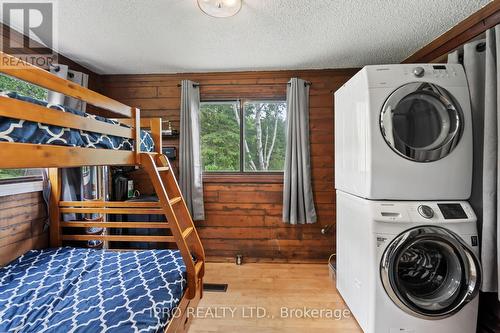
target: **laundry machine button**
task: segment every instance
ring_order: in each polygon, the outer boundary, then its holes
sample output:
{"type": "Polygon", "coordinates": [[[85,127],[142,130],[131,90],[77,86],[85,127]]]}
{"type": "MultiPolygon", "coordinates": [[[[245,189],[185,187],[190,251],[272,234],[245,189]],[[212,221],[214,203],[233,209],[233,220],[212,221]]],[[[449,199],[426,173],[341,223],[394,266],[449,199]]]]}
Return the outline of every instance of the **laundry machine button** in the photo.
{"type": "Polygon", "coordinates": [[[420,205],[417,210],[421,216],[427,219],[429,219],[433,217],[434,216],[434,212],[432,208],[430,206],[424,205],[420,205]]]}
{"type": "Polygon", "coordinates": [[[424,68],[422,67],[415,67],[413,70],[413,74],[417,77],[423,77],[425,72],[424,68]]]}

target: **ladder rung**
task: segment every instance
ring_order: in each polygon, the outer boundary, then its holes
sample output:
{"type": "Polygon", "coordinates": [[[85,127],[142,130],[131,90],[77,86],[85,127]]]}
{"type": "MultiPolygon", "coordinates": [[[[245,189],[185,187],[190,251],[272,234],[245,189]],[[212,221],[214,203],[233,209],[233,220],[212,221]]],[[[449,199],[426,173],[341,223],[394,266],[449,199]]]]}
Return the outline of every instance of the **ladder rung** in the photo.
{"type": "Polygon", "coordinates": [[[79,208],[65,207],[60,209],[60,213],[79,213],[83,214],[87,213],[89,214],[93,213],[98,214],[98,213],[105,214],[133,214],[137,215],[146,214],[163,215],[164,213],[163,208],[132,208],[134,207],[126,208],[79,208]]]}
{"type": "Polygon", "coordinates": [[[169,200],[170,205],[173,205],[181,201],[182,201],[182,197],[176,197],[176,198],[169,200]]]}
{"type": "Polygon", "coordinates": [[[62,235],[61,238],[62,240],[75,241],[99,240],[108,241],[120,241],[131,242],[129,241],[136,242],[134,241],[141,242],[164,242],[173,243],[177,240],[172,236],[154,236],[132,235],[62,235]]]}
{"type": "Polygon", "coordinates": [[[64,228],[73,227],[90,227],[123,228],[142,228],[149,229],[153,228],[164,229],[170,229],[170,225],[166,222],[97,222],[75,221],[69,221],[65,222],[60,222],[60,227],[64,228]]]}
{"type": "Polygon", "coordinates": [[[160,208],[160,204],[156,201],[150,202],[137,202],[115,201],[59,201],[59,207],[65,207],[98,208],[160,208]]]}
{"type": "Polygon", "coordinates": [[[158,172],[167,172],[171,169],[169,167],[157,167],[158,172]]]}
{"type": "Polygon", "coordinates": [[[194,228],[193,227],[189,227],[185,229],[182,233],[182,236],[185,240],[194,230],[194,228]]]}

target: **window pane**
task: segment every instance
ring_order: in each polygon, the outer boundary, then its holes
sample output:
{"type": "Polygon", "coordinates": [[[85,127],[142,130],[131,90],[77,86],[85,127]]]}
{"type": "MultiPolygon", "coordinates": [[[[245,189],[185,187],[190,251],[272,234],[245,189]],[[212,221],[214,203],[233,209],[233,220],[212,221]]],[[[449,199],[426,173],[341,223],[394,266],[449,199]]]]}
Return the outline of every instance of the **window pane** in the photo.
{"type": "Polygon", "coordinates": [[[234,101],[228,102],[205,102],[201,103],[200,113],[201,131],[201,144],[203,168],[204,171],[240,171],[240,137],[239,114],[239,102],[234,101]]]}
{"type": "Polygon", "coordinates": [[[2,74],[0,74],[0,90],[5,91],[11,91],[16,92],[24,96],[28,96],[37,99],[41,100],[46,101],[48,97],[48,90],[33,84],[2,74]]]}
{"type": "Polygon", "coordinates": [[[28,177],[27,180],[33,180],[33,177],[41,177],[42,175],[42,170],[40,169],[0,169],[0,180],[3,180],[17,178],[21,178],[28,177]]]}
{"type": "Polygon", "coordinates": [[[286,142],[285,136],[286,132],[286,102],[282,101],[249,101],[244,104],[244,116],[245,120],[244,133],[244,143],[245,147],[244,162],[244,171],[283,171],[284,167],[284,163],[286,142]]]}
{"type": "MultiPolygon", "coordinates": [[[[30,97],[41,100],[46,101],[48,96],[48,90],[27,82],[0,73],[0,91],[9,91],[16,92],[21,95],[30,97]]],[[[16,178],[27,177],[41,177],[41,169],[0,169],[0,180],[12,179],[16,178]]],[[[26,178],[27,181],[32,180],[32,178],[26,178]]]]}

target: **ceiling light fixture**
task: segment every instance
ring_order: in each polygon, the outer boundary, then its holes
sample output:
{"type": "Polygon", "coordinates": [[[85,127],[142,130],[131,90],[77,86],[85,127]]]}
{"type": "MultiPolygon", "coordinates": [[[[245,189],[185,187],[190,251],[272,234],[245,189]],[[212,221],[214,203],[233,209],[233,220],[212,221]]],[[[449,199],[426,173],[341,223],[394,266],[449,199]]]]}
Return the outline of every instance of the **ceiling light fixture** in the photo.
{"type": "Polygon", "coordinates": [[[229,17],[233,16],[239,12],[242,6],[242,0],[197,0],[199,8],[206,14],[213,17],[220,18],[229,17]]]}

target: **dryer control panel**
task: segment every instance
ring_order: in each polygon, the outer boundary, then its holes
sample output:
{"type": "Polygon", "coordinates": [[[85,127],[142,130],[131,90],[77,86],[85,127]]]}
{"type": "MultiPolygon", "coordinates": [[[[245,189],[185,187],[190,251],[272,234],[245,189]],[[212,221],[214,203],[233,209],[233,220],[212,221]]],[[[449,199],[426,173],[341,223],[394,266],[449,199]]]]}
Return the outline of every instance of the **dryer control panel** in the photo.
{"type": "Polygon", "coordinates": [[[363,68],[362,72],[365,73],[368,80],[368,84],[370,88],[385,87],[397,87],[409,82],[428,82],[435,83],[444,87],[463,86],[467,86],[467,82],[462,65],[458,64],[400,64],[398,65],[370,65],[363,68]]]}

